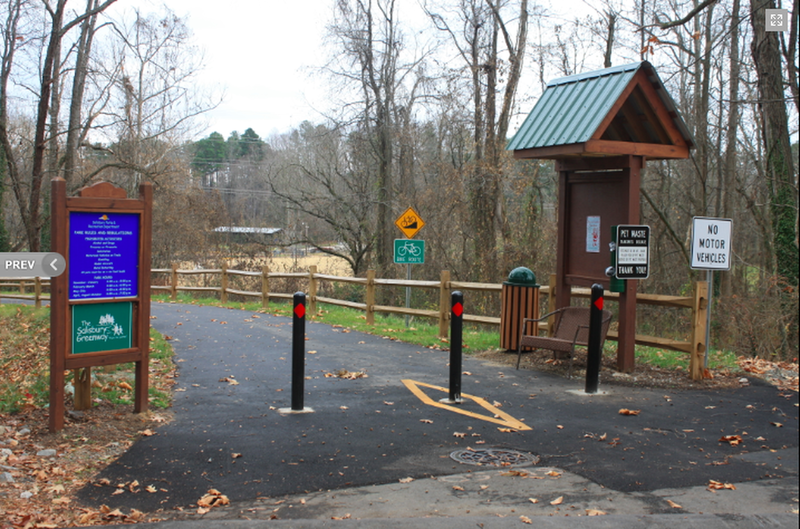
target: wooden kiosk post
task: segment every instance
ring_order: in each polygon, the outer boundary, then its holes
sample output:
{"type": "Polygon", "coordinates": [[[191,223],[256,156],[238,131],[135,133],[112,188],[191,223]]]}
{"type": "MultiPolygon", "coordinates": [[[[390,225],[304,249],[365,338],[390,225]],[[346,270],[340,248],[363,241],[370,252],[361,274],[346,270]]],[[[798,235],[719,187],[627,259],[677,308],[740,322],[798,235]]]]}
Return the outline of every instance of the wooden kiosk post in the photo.
{"type": "MultiPolygon", "coordinates": [[[[607,290],[611,283],[604,270],[612,263],[609,245],[612,225],[639,225],[641,176],[647,159],[688,158],[693,141],[673,102],[651,64],[645,61],[553,80],[548,84],[546,90],[508,146],[517,159],[554,159],[559,176],[559,195],[556,288],[556,308],[570,306],[572,286],[590,287],[594,283],[601,283],[607,290]]],[[[636,280],[626,280],[625,290],[620,295],[618,369],[625,372],[633,370],[636,327],[636,280]]]]}
{"type": "Polygon", "coordinates": [[[65,370],[84,369],[83,382],[75,381],[77,396],[80,391],[85,403],[89,398],[91,379],[89,368],[135,361],[134,413],[146,412],[148,404],[150,284],[152,207],[152,187],[149,182],[139,185],[139,199],[129,199],[124,189],[105,182],[82,188],[76,197],[66,197],[66,181],[60,177],[51,181],[52,249],[66,258],[66,271],[51,281],[50,403],[49,428],[52,433],[63,429],[65,408],[65,370]]]}

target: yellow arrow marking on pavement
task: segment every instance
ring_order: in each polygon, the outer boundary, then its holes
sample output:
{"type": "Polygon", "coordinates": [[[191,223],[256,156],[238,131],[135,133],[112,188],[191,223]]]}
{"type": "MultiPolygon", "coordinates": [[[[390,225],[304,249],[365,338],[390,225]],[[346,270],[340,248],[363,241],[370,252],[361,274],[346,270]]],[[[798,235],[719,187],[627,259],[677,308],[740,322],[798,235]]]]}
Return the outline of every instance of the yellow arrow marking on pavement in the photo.
{"type": "Polygon", "coordinates": [[[456,405],[452,405],[436,401],[425,394],[419,386],[422,386],[441,391],[445,393],[449,393],[448,389],[433,385],[408,379],[403,379],[402,381],[406,387],[424,403],[436,407],[471,417],[477,419],[483,420],[518,430],[532,430],[532,428],[516,419],[479,397],[463,393],[461,395],[462,398],[472,400],[494,415],[490,416],[472,412],[460,408],[456,405]]]}

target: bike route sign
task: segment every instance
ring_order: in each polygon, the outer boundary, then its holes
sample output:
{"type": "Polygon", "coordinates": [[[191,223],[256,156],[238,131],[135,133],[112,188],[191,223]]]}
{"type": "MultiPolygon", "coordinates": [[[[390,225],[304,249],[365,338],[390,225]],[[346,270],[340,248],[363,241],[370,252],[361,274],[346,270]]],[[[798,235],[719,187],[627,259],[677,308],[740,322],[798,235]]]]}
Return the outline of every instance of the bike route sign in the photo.
{"type": "Polygon", "coordinates": [[[409,207],[396,219],[395,224],[404,234],[404,235],[410,239],[414,237],[425,225],[425,223],[416,211],[411,207],[409,207]]]}
{"type": "Polygon", "coordinates": [[[399,264],[424,264],[425,244],[425,240],[394,239],[394,263],[399,264]]]}

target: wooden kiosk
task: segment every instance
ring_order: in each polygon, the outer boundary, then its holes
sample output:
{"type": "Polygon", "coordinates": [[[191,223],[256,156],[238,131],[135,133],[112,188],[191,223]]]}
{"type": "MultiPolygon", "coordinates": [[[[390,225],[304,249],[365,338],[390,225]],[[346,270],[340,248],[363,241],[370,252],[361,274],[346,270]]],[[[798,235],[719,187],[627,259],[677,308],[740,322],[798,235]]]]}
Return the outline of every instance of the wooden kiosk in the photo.
{"type": "Polygon", "coordinates": [[[51,201],[52,250],[66,258],[66,271],[51,281],[50,401],[49,428],[52,433],[63,429],[65,406],[65,370],[75,370],[75,409],[88,409],[91,405],[91,367],[130,362],[135,362],[134,413],[146,412],[148,406],[150,283],[152,186],[149,182],[139,185],[139,199],[128,198],[125,190],[104,181],[81,189],[76,197],[66,197],[66,180],[56,177],[52,180],[51,201]]]}
{"type": "MultiPolygon", "coordinates": [[[[519,159],[554,159],[559,176],[559,189],[556,303],[557,308],[570,306],[572,285],[588,287],[597,282],[609,289],[611,279],[604,274],[611,261],[609,245],[612,225],[640,224],[640,178],[647,159],[686,159],[694,141],[651,63],[645,61],[557,79],[549,82],[544,93],[507,147],[519,159]]],[[[618,369],[626,373],[634,368],[637,280],[626,280],[625,290],[620,295],[618,369]]]]}

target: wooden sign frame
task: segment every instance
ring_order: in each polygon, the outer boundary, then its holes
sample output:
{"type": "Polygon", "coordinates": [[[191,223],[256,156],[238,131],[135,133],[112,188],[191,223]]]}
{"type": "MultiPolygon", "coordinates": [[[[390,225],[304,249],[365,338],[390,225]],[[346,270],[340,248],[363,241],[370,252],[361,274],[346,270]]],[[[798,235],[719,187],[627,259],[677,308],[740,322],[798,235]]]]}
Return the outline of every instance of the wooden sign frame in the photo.
{"type": "MultiPolygon", "coordinates": [[[[65,410],[65,371],[130,362],[135,362],[134,413],[146,412],[148,405],[150,290],[150,277],[152,234],[152,184],[144,183],[139,186],[139,199],[128,198],[125,190],[110,183],[102,182],[80,189],[75,197],[66,197],[66,181],[61,177],[51,180],[51,249],[66,258],[65,272],[51,280],[50,395],[49,429],[52,433],[63,429],[65,410]],[[70,214],[78,212],[96,213],[100,216],[111,214],[138,214],[138,231],[136,271],[137,285],[135,295],[70,298],[70,214]],[[85,309],[88,305],[117,302],[131,303],[132,316],[130,322],[130,346],[113,350],[98,350],[72,354],[72,314],[75,306],[85,309]]],[[[89,402],[91,376],[79,382],[76,370],[75,399],[77,408],[79,390],[83,393],[82,398],[89,402]]]]}

